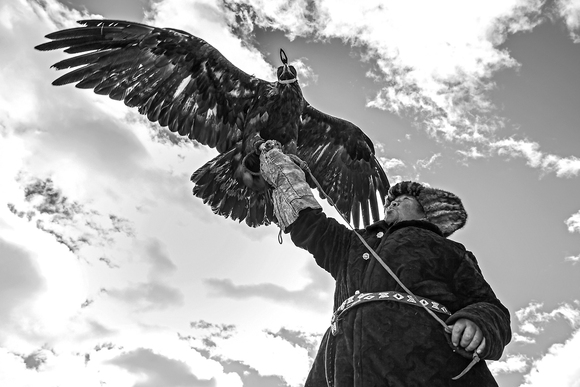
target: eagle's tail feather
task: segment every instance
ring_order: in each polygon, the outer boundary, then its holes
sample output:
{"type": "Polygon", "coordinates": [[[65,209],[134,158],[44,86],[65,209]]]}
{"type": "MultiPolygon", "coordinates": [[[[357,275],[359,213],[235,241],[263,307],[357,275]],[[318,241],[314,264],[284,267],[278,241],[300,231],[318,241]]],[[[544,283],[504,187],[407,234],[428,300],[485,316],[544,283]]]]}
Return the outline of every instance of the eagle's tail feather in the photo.
{"type": "Polygon", "coordinates": [[[192,174],[191,180],[195,185],[192,193],[201,199],[212,208],[213,212],[233,220],[244,221],[251,227],[270,224],[274,219],[271,201],[267,199],[271,196],[271,190],[257,191],[250,189],[236,178],[236,171],[240,169],[242,157],[238,149],[234,148],[227,152],[219,155],[205,164],[192,174]]]}

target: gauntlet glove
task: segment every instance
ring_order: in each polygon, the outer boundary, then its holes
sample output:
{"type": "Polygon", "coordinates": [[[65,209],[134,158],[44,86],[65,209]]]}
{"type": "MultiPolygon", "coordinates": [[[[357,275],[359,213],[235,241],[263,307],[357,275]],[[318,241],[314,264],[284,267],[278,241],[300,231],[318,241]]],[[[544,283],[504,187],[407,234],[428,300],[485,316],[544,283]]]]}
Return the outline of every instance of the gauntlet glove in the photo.
{"type": "Polygon", "coordinates": [[[304,172],[295,163],[290,157],[282,152],[280,144],[273,140],[269,140],[261,146],[260,163],[260,167],[262,175],[266,182],[274,188],[273,195],[273,209],[280,228],[284,230],[296,220],[300,211],[307,208],[311,208],[316,209],[321,207],[314,197],[309,185],[306,181],[304,172]]]}

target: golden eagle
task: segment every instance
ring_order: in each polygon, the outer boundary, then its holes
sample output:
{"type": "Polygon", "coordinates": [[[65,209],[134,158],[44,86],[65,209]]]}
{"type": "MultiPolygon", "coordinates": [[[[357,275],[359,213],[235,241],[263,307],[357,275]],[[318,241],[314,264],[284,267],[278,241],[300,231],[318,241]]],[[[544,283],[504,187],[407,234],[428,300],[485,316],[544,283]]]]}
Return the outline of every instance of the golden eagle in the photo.
{"type": "Polygon", "coordinates": [[[203,40],[184,31],[168,28],[158,28],[138,23],[114,20],[82,20],[79,27],[58,31],[45,36],[52,41],[36,46],[39,51],[63,49],[70,54],[82,54],[61,61],[51,66],[59,70],[75,68],[54,81],[54,86],[75,83],[77,88],[90,89],[136,108],[151,121],[200,143],[217,149],[219,155],[194,172],[191,179],[194,184],[193,193],[211,207],[215,213],[256,227],[274,221],[270,191],[259,175],[259,162],[256,156],[257,148],[261,141],[273,139],[281,143],[285,152],[296,155],[307,163],[312,173],[343,215],[358,227],[360,215],[366,225],[381,218],[377,198],[377,191],[383,201],[389,187],[387,176],[374,155],[374,144],[360,129],[350,122],[318,111],[305,100],[297,80],[297,70],[289,64],[285,52],[280,51],[282,65],[277,69],[277,82],[269,82],[245,73],[230,62],[215,48],[203,40]]]}

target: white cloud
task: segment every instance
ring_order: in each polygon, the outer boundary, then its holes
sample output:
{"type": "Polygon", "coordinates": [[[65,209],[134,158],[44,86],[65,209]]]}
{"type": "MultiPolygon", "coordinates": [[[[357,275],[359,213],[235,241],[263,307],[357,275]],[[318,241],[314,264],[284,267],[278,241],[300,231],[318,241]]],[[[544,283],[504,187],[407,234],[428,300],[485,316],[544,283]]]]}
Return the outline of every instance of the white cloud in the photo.
{"type": "Polygon", "coordinates": [[[580,172],[580,158],[572,156],[567,158],[545,153],[539,150],[540,144],[526,140],[517,140],[510,138],[489,143],[490,148],[496,150],[498,154],[513,157],[522,157],[526,160],[528,165],[534,168],[539,168],[546,173],[555,172],[558,177],[572,177],[577,176],[580,172]]]}
{"type": "Polygon", "coordinates": [[[0,384],[13,387],[34,387],[44,385],[58,385],[64,387],[85,386],[94,387],[108,385],[117,387],[148,386],[158,386],[161,378],[166,386],[180,386],[184,385],[226,387],[242,387],[240,377],[235,373],[226,373],[219,362],[204,357],[192,348],[175,333],[158,329],[134,327],[132,331],[127,331],[115,338],[113,342],[99,342],[94,339],[83,343],[77,341],[68,345],[61,344],[53,349],[40,349],[40,359],[37,369],[27,367],[24,360],[27,354],[18,354],[0,347],[0,384]]]}
{"type": "Polygon", "coordinates": [[[580,232],[580,211],[578,211],[578,212],[574,214],[569,218],[564,222],[567,226],[570,233],[576,232],[580,232]]]}
{"type": "Polygon", "coordinates": [[[428,169],[431,168],[434,163],[441,155],[441,153],[436,153],[438,154],[434,154],[429,158],[427,159],[417,160],[416,164],[416,168],[424,169],[428,169]]]}
{"type": "MultiPolygon", "coordinates": [[[[579,300],[571,304],[562,304],[550,312],[542,312],[543,304],[534,302],[515,312],[519,325],[519,331],[535,336],[541,335],[547,323],[561,317],[568,322],[573,329],[571,336],[563,343],[558,343],[551,345],[547,352],[538,356],[531,357],[527,355],[517,354],[508,355],[505,361],[491,363],[490,368],[494,374],[516,372],[522,373],[529,371],[524,375],[524,382],[520,387],[542,387],[550,385],[566,387],[580,387],[580,364],[577,360],[580,356],[580,317],[579,300]]],[[[535,343],[535,339],[520,335],[514,331],[514,342],[530,344],[535,343]]]]}
{"type": "Polygon", "coordinates": [[[254,19],[255,23],[268,28],[277,29],[286,31],[288,37],[292,40],[297,36],[304,36],[312,33],[317,24],[316,5],[306,0],[281,1],[275,0],[234,0],[227,2],[230,6],[232,11],[243,15],[249,19],[254,19]],[[251,6],[251,12],[244,6],[245,4],[251,6]]]}
{"type": "Polygon", "coordinates": [[[240,362],[258,371],[260,375],[265,376],[277,375],[283,378],[288,385],[297,387],[303,385],[312,361],[307,348],[292,343],[277,335],[254,329],[233,329],[233,327],[218,327],[212,324],[203,322],[193,326],[193,334],[185,339],[195,348],[203,348],[209,352],[212,358],[227,359],[240,362]],[[211,336],[203,337],[209,331],[214,331],[211,336]]]}
{"type": "Polygon", "coordinates": [[[556,8],[558,12],[560,17],[564,19],[569,30],[570,36],[576,44],[580,42],[580,37],[577,31],[580,27],[580,0],[557,0],[556,3],[556,8]]]}
{"type": "Polygon", "coordinates": [[[315,72],[306,62],[309,59],[305,58],[301,58],[295,59],[294,58],[290,61],[296,69],[298,74],[298,80],[300,83],[301,88],[306,88],[312,83],[316,84],[318,80],[318,76],[315,72]]]}
{"type": "Polygon", "coordinates": [[[0,336],[0,345],[6,345],[25,350],[33,346],[48,342],[67,332],[67,323],[75,314],[86,297],[87,288],[85,275],[81,269],[79,260],[64,246],[55,242],[52,236],[41,231],[27,221],[11,216],[7,208],[0,208],[0,213],[9,225],[0,230],[0,265],[3,273],[10,273],[9,277],[3,279],[0,299],[2,314],[7,314],[8,319],[3,320],[0,336]]]}
{"type": "Polygon", "coordinates": [[[534,325],[534,323],[528,321],[524,321],[519,327],[519,330],[524,333],[529,334],[537,335],[542,331],[542,327],[537,327],[539,326],[534,325]]]}
{"type": "Polygon", "coordinates": [[[152,10],[148,15],[145,22],[156,26],[176,28],[186,31],[205,40],[222,53],[227,53],[226,58],[235,65],[248,73],[267,80],[275,80],[275,69],[268,65],[259,51],[254,48],[243,44],[241,40],[230,31],[229,24],[234,24],[235,14],[224,8],[222,2],[215,0],[201,0],[197,1],[181,0],[164,0],[152,3],[152,10]]]}
{"type": "Polygon", "coordinates": [[[486,157],[484,154],[479,151],[478,150],[476,146],[472,147],[467,151],[459,150],[456,152],[458,153],[466,157],[466,158],[475,159],[486,157]]]}
{"type": "Polygon", "coordinates": [[[489,363],[489,368],[491,372],[495,375],[502,373],[514,373],[516,372],[521,373],[525,371],[529,367],[528,363],[529,359],[522,355],[515,355],[506,357],[508,358],[504,361],[496,361],[489,363]]]}
{"type": "Polygon", "coordinates": [[[580,158],[574,156],[566,157],[562,157],[555,155],[547,154],[549,155],[545,155],[542,164],[542,169],[547,172],[555,172],[558,177],[573,177],[577,176],[580,172],[580,158]]]}
{"type": "Polygon", "coordinates": [[[240,285],[234,284],[230,279],[217,279],[215,278],[205,279],[204,282],[207,286],[209,296],[214,297],[225,297],[235,299],[250,299],[261,298],[275,303],[279,305],[284,304],[293,304],[299,306],[304,309],[320,310],[331,303],[332,293],[328,290],[332,288],[333,282],[330,276],[315,265],[308,265],[306,270],[309,281],[303,288],[291,290],[274,283],[264,283],[248,285],[240,285]]]}
{"type": "MultiPolygon", "coordinates": [[[[492,86],[487,79],[498,69],[517,65],[508,53],[494,48],[505,39],[505,34],[497,33],[502,18],[514,16],[515,7],[525,8],[528,13],[537,9],[539,2],[495,1],[477,4],[454,1],[444,3],[422,2],[385,3],[378,1],[366,2],[362,4],[343,2],[322,2],[320,6],[321,12],[325,17],[321,34],[343,38],[365,45],[377,60],[378,67],[376,77],[385,79],[385,86],[369,106],[387,109],[394,112],[413,111],[426,115],[426,123],[433,134],[440,134],[448,138],[460,137],[468,133],[470,137],[476,137],[479,130],[490,130],[489,126],[482,123],[473,114],[483,113],[491,107],[484,93],[492,86]],[[404,16],[413,14],[413,23],[404,16]],[[422,12],[415,12],[418,7],[422,12]]],[[[522,22],[518,28],[529,29],[532,25],[522,22]]],[[[524,20],[525,13],[517,20],[524,20]]]]}
{"type": "Polygon", "coordinates": [[[512,341],[515,342],[529,344],[533,344],[537,341],[533,338],[521,335],[518,333],[514,332],[512,335],[512,341]]]}
{"type": "Polygon", "coordinates": [[[576,330],[573,334],[572,337],[562,344],[555,344],[550,347],[547,353],[541,358],[533,362],[532,368],[529,374],[524,377],[525,382],[521,386],[532,387],[556,386],[567,387],[576,387],[580,386],[580,362],[577,361],[580,357],[580,330],[576,330]]]}
{"type": "Polygon", "coordinates": [[[579,262],[580,262],[580,255],[576,255],[578,256],[568,256],[563,259],[568,262],[573,262],[571,263],[575,264],[579,262]]]}
{"type": "Polygon", "coordinates": [[[522,332],[529,334],[536,335],[540,334],[543,330],[545,325],[549,322],[554,320],[557,318],[562,318],[568,322],[572,328],[577,328],[580,324],[580,309],[573,305],[566,303],[562,304],[550,312],[544,312],[540,309],[544,308],[542,303],[532,302],[527,306],[515,312],[517,318],[520,324],[518,328],[522,332]]]}
{"type": "Polygon", "coordinates": [[[378,159],[382,166],[382,167],[388,171],[390,171],[397,168],[401,168],[405,167],[405,163],[401,160],[396,158],[392,158],[380,157],[378,159]]]}

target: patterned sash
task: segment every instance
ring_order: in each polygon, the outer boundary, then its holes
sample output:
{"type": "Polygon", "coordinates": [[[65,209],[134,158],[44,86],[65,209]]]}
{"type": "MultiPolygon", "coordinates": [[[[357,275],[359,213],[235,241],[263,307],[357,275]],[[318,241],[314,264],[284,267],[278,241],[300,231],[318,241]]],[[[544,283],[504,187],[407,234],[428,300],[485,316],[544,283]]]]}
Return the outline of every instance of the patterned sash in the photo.
{"type": "Polygon", "coordinates": [[[338,332],[338,323],[346,312],[353,307],[364,303],[376,301],[394,301],[419,306],[417,301],[433,311],[446,314],[451,315],[447,308],[439,303],[423,297],[414,297],[406,293],[402,292],[391,291],[370,293],[361,293],[357,291],[354,295],[346,299],[334,313],[331,319],[331,332],[335,337],[338,332]]]}

